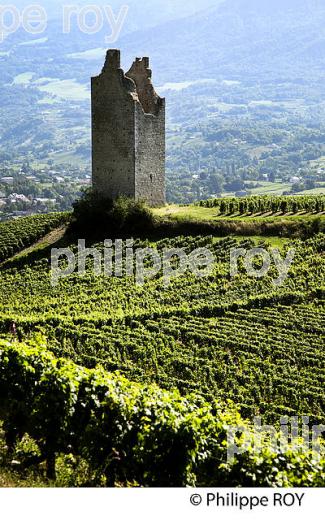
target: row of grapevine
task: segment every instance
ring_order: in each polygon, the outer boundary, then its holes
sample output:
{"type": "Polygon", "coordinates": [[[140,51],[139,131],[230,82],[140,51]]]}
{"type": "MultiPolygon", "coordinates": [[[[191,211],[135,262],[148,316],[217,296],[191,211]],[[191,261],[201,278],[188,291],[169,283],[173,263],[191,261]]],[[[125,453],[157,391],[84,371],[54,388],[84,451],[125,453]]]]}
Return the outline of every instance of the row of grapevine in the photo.
{"type": "MultiPolygon", "coordinates": [[[[235,304],[204,309],[205,318],[200,311],[183,313],[173,312],[117,321],[88,319],[46,318],[16,320],[18,338],[22,340],[35,330],[42,331],[49,339],[49,348],[58,356],[64,356],[89,367],[94,367],[99,363],[112,372],[117,370],[134,380],[155,382],[166,388],[178,387],[184,393],[191,391],[211,397],[219,396],[222,400],[229,396],[245,408],[245,415],[253,416],[263,411],[264,415],[272,420],[276,420],[279,408],[284,406],[292,412],[308,415],[318,420],[323,420],[325,399],[324,388],[324,371],[325,359],[323,351],[324,340],[322,327],[325,321],[324,307],[305,303],[285,305],[290,295],[283,295],[282,303],[269,307],[272,297],[255,299],[243,304],[235,304]],[[311,387],[316,396],[310,393],[311,387]]],[[[0,315],[1,331],[5,335],[10,327],[10,319],[0,315]]]]}
{"type": "Polygon", "coordinates": [[[0,263],[22,250],[34,244],[35,242],[54,229],[64,224],[69,220],[69,213],[52,213],[54,214],[38,215],[34,215],[4,222],[0,222],[0,263]]]}
{"type": "Polygon", "coordinates": [[[47,461],[47,476],[54,479],[56,475],[56,459],[59,454],[66,453],[82,458],[101,482],[108,485],[175,486],[305,486],[322,486],[325,482],[325,462],[310,451],[294,451],[284,444],[270,448],[266,441],[257,452],[253,445],[254,439],[253,430],[249,423],[241,418],[235,407],[228,401],[226,407],[216,401],[208,402],[192,394],[183,398],[177,391],[163,391],[156,386],[133,383],[122,376],[109,374],[99,368],[90,371],[64,359],[57,359],[46,349],[46,345],[0,342],[0,417],[3,422],[9,451],[13,451],[18,440],[27,434],[36,442],[40,453],[34,462],[47,461]],[[245,440],[246,448],[232,460],[227,459],[227,433],[231,425],[235,430],[234,440],[239,447],[245,440]],[[301,471],[302,466],[309,471],[301,471]]]}
{"type": "Polygon", "coordinates": [[[221,215],[231,215],[236,214],[243,215],[250,214],[283,213],[281,214],[291,213],[296,214],[300,212],[316,213],[317,214],[325,211],[325,195],[287,196],[264,196],[254,196],[239,198],[234,198],[211,199],[199,202],[199,206],[211,208],[215,207],[219,209],[221,215]]]}

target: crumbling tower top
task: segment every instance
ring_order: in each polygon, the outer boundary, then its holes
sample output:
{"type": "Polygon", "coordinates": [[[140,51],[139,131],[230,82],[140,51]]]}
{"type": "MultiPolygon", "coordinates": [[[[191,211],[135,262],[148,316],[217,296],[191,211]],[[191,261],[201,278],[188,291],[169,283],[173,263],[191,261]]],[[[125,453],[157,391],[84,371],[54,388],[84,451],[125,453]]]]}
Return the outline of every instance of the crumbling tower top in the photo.
{"type": "Polygon", "coordinates": [[[154,115],[158,115],[159,111],[165,101],[157,95],[151,80],[152,72],[149,66],[149,60],[148,56],[143,58],[136,58],[126,76],[134,81],[139,99],[140,102],[145,113],[154,115]]]}
{"type": "Polygon", "coordinates": [[[111,49],[107,51],[105,63],[103,68],[103,72],[110,69],[120,69],[121,67],[121,61],[120,50],[115,49],[111,49]]]}

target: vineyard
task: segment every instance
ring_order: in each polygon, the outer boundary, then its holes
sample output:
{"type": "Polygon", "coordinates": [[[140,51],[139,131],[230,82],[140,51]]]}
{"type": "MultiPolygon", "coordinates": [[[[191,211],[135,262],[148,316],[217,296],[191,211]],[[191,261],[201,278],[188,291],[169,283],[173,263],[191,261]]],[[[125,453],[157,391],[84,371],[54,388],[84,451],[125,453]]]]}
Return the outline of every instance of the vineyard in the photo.
{"type": "MultiPolygon", "coordinates": [[[[281,416],[308,416],[313,424],[325,423],[324,285],[325,273],[325,234],[317,233],[307,239],[286,239],[281,244],[281,257],[294,248],[294,259],[283,285],[276,287],[272,284],[278,273],[274,264],[264,278],[249,277],[242,262],[236,277],[230,274],[230,253],[233,248],[250,249],[257,245],[271,251],[269,241],[259,238],[230,236],[223,238],[213,235],[183,236],[159,239],[135,239],[135,248],[155,247],[161,253],[167,248],[182,248],[187,254],[199,247],[208,247],[215,259],[213,270],[206,279],[187,272],[165,287],[160,273],[140,287],[130,275],[117,278],[94,274],[92,260],[88,259],[86,274],[74,273],[60,280],[57,286],[51,286],[49,253],[20,257],[1,267],[0,275],[0,335],[3,339],[0,348],[0,393],[5,392],[3,363],[9,363],[15,377],[29,384],[22,372],[30,365],[38,368],[33,376],[42,379],[43,363],[50,382],[36,403],[43,403],[30,424],[27,418],[21,433],[28,433],[36,442],[51,471],[55,454],[66,454],[71,434],[79,439],[75,451],[87,461],[91,471],[105,476],[107,485],[126,480],[144,485],[165,485],[168,480],[175,484],[218,485],[221,478],[232,485],[251,484],[249,474],[256,469],[253,454],[248,455],[240,478],[235,468],[220,469],[224,462],[224,453],[210,453],[211,431],[222,437],[227,421],[249,424],[255,416],[262,416],[264,422],[277,425],[281,416]],[[107,428],[114,431],[114,444],[103,433],[99,421],[88,426],[98,440],[98,447],[108,460],[112,452],[122,453],[129,444],[128,458],[134,462],[132,471],[125,460],[119,465],[115,462],[106,473],[99,464],[99,455],[90,451],[89,439],[73,430],[76,418],[70,405],[86,392],[81,381],[99,377],[96,388],[107,384],[113,393],[107,410],[120,400],[115,391],[127,396],[125,402],[140,399],[139,416],[134,417],[131,409],[114,409],[118,421],[129,421],[130,439],[116,434],[111,419],[107,418],[107,428]],[[162,460],[166,443],[174,447],[185,445],[179,468],[159,477],[159,472],[141,457],[133,441],[135,437],[145,442],[152,460],[162,460]],[[58,434],[61,444],[46,451],[48,432],[38,433],[38,424],[43,423],[46,429],[46,398],[54,405],[56,390],[64,404],[61,416],[57,417],[58,426],[65,425],[58,434]],[[155,406],[156,422],[150,431],[161,440],[155,454],[141,427],[141,417],[146,416],[146,398],[155,406]],[[154,400],[158,397],[189,426],[185,442],[182,428],[172,426],[172,413],[163,429],[162,411],[154,400]],[[192,420],[183,410],[188,404],[194,415],[212,417],[196,429],[192,420]],[[205,439],[209,470],[198,458],[202,447],[197,438],[205,439]],[[215,406],[222,406],[222,419],[215,425],[215,406]],[[61,370],[70,383],[64,384],[53,372],[61,370]],[[150,465],[147,480],[143,480],[143,468],[150,465]],[[194,444],[193,465],[187,459],[194,444]],[[217,466],[211,467],[211,460],[218,461],[217,466]]],[[[261,485],[274,485],[277,481],[296,486],[299,480],[294,470],[289,478],[284,467],[270,478],[271,459],[265,454],[260,480],[261,485]]],[[[0,410],[0,416],[9,435],[14,423],[13,411],[17,405],[14,389],[10,410],[0,410]]],[[[313,486],[324,482],[323,468],[315,469],[306,458],[305,465],[309,467],[313,486]]],[[[314,197],[314,212],[318,211],[322,198],[314,197]]],[[[30,395],[31,389],[21,387],[21,395],[30,395]]],[[[71,241],[71,250],[78,256],[77,244],[71,241]]],[[[94,246],[102,253],[104,244],[99,243],[94,246]]],[[[306,206],[298,211],[313,211],[306,206]]],[[[175,452],[165,455],[176,458],[175,452]]],[[[90,410],[95,405],[87,401],[90,410]]]]}
{"type": "Polygon", "coordinates": [[[6,222],[0,222],[0,263],[22,250],[32,245],[38,240],[51,231],[66,223],[69,217],[67,213],[53,213],[55,214],[35,215],[6,222]]]}
{"type": "Polygon", "coordinates": [[[167,392],[154,385],[142,385],[131,382],[120,375],[109,374],[100,369],[89,370],[62,359],[55,359],[42,344],[11,344],[0,340],[0,395],[1,399],[0,416],[4,421],[8,448],[13,450],[18,438],[27,433],[34,440],[38,450],[33,456],[33,463],[46,461],[48,479],[56,478],[56,459],[59,455],[68,454],[83,458],[89,472],[104,476],[106,485],[167,486],[223,486],[322,485],[325,477],[325,463],[321,458],[316,459],[311,451],[292,451],[288,445],[271,450],[261,442],[258,455],[253,450],[254,435],[249,423],[243,420],[233,405],[228,402],[225,408],[215,401],[208,403],[194,394],[183,397],[177,391],[167,392]],[[246,448],[234,461],[227,458],[227,447],[224,442],[229,426],[233,428],[236,445],[240,447],[244,437],[246,448]],[[290,473],[285,471],[288,466],[290,473]]]}
{"type": "Polygon", "coordinates": [[[325,211],[325,195],[318,196],[254,196],[239,198],[233,198],[211,199],[197,203],[202,207],[206,207],[211,208],[215,207],[219,209],[221,215],[230,215],[237,214],[241,215],[254,214],[264,214],[268,213],[275,214],[279,213],[284,214],[290,213],[295,214],[303,212],[306,213],[314,213],[318,214],[325,211]]]}

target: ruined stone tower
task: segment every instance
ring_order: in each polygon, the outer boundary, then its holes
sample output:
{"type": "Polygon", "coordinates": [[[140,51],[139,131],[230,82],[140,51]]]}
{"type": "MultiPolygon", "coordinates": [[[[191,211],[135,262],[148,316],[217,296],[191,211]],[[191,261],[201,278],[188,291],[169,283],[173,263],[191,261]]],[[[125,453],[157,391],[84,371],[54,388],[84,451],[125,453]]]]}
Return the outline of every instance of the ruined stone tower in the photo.
{"type": "Polygon", "coordinates": [[[115,198],[119,195],[126,195],[137,200],[141,199],[153,206],[163,205],[165,201],[165,100],[157,95],[151,82],[151,71],[149,67],[149,58],[137,58],[126,75],[120,67],[120,50],[108,50],[105,65],[100,75],[92,78],[92,168],[93,186],[96,191],[109,198],[115,198]]]}

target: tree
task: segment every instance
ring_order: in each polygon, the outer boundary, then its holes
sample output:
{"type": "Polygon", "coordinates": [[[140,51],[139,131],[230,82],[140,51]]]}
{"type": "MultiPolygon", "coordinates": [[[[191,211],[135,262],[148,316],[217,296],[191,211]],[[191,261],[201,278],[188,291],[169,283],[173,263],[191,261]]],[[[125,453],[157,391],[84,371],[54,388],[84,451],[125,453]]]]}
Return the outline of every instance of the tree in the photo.
{"type": "Polygon", "coordinates": [[[220,174],[214,173],[212,174],[211,174],[208,181],[209,189],[210,189],[212,193],[219,193],[223,191],[224,184],[224,180],[222,176],[220,174]]]}

